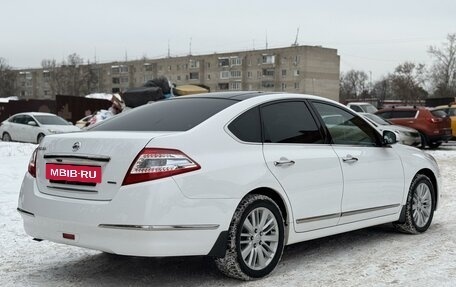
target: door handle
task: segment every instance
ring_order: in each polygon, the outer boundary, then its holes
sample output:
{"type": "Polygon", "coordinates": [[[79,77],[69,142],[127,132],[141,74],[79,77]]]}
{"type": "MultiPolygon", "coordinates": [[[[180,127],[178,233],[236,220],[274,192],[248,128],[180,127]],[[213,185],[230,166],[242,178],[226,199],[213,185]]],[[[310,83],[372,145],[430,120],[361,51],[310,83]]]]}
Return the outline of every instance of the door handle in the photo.
{"type": "Polygon", "coordinates": [[[286,159],[284,158],[282,158],[278,161],[274,161],[274,165],[277,166],[285,166],[294,165],[295,163],[295,161],[286,159]]]}
{"type": "Polygon", "coordinates": [[[343,162],[348,162],[346,163],[354,162],[358,161],[358,158],[354,157],[351,155],[347,155],[347,156],[342,158],[343,162]]]}

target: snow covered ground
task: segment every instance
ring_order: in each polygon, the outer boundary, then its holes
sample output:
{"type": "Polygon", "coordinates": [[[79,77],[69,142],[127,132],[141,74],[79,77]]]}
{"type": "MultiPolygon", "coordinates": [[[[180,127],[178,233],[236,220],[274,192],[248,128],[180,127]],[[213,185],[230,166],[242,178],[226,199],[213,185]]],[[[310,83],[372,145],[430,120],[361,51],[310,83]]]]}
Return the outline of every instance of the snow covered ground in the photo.
{"type": "Polygon", "coordinates": [[[456,286],[456,144],[445,145],[436,151],[428,151],[438,160],[443,176],[443,189],[440,208],[435,214],[434,221],[427,233],[414,236],[397,233],[388,225],[379,226],[293,245],[286,248],[281,263],[272,275],[262,280],[251,282],[241,282],[227,278],[219,273],[207,257],[146,258],[109,255],[100,252],[46,242],[35,242],[23,232],[21,216],[16,212],[18,194],[23,176],[27,169],[28,161],[35,145],[28,144],[0,142],[0,286],[184,286],[385,286],[456,286]]]}

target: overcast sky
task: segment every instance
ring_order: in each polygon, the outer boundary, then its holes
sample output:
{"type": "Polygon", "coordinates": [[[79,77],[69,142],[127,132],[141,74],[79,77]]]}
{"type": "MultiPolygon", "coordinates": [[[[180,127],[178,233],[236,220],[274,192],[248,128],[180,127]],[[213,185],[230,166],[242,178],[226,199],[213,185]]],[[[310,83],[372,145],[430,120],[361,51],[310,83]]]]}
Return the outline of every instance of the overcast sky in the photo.
{"type": "Polygon", "coordinates": [[[2,0],[1,4],[0,29],[0,56],[6,59],[9,65],[18,68],[40,67],[42,59],[55,59],[60,61],[71,53],[77,53],[86,60],[102,62],[137,59],[142,57],[157,58],[167,56],[169,43],[171,56],[187,55],[191,49],[192,54],[200,54],[265,48],[267,39],[269,47],[288,47],[294,42],[299,27],[298,41],[299,45],[317,45],[337,49],[341,59],[341,72],[353,69],[371,72],[374,80],[393,71],[396,66],[406,60],[430,65],[432,61],[426,51],[430,45],[441,46],[448,33],[456,33],[456,0],[379,0],[375,1],[363,0],[324,0],[302,1],[236,0],[227,1],[209,0],[167,0],[163,1],[131,0],[21,0],[15,1],[2,0]]]}

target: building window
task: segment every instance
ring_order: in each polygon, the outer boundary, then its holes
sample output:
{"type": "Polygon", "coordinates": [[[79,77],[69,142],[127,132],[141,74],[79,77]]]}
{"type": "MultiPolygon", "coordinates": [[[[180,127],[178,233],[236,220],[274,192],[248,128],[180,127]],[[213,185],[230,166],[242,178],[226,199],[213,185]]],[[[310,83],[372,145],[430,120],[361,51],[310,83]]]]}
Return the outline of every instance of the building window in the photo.
{"type": "Polygon", "coordinates": [[[262,76],[262,72],[261,71],[257,71],[257,79],[261,79],[262,76]]]}
{"type": "Polygon", "coordinates": [[[230,74],[231,78],[241,78],[242,74],[241,71],[231,71],[230,74]]]}
{"type": "Polygon", "coordinates": [[[220,83],[218,84],[219,90],[228,90],[229,88],[229,84],[227,83],[220,83]]]}
{"type": "Polygon", "coordinates": [[[120,92],[120,88],[112,88],[112,93],[119,93],[120,92]]]}
{"type": "Polygon", "coordinates": [[[299,84],[297,81],[295,84],[294,82],[294,87],[295,89],[299,89],[299,84]]]}
{"type": "Polygon", "coordinates": [[[218,59],[219,63],[219,66],[224,67],[230,66],[229,65],[230,63],[229,58],[220,58],[218,59]]]}
{"type": "Polygon", "coordinates": [[[253,72],[249,71],[247,73],[247,78],[252,78],[252,73],[253,72]]]}
{"type": "Polygon", "coordinates": [[[50,72],[48,70],[44,70],[43,73],[43,78],[46,82],[47,81],[50,79],[50,72]]]}
{"type": "Polygon", "coordinates": [[[273,77],[275,73],[275,70],[273,69],[263,69],[262,71],[262,75],[268,77],[273,77]]]}
{"type": "Polygon", "coordinates": [[[285,83],[281,83],[281,90],[284,91],[286,90],[286,84],[285,83]]]}
{"type": "Polygon", "coordinates": [[[129,82],[129,78],[127,77],[121,77],[120,80],[121,83],[128,83],[129,82]]]}
{"type": "Polygon", "coordinates": [[[275,56],[273,55],[263,55],[262,59],[262,63],[265,64],[274,64],[275,62],[275,56]]]}
{"type": "Polygon", "coordinates": [[[293,64],[296,65],[298,64],[300,59],[298,55],[297,54],[294,58],[293,64]]]}
{"type": "Polygon", "coordinates": [[[283,69],[282,72],[282,77],[286,77],[287,73],[287,70],[283,69]]]}
{"type": "Polygon", "coordinates": [[[114,74],[118,74],[120,70],[119,67],[120,66],[111,66],[111,73],[114,74]]]}
{"type": "Polygon", "coordinates": [[[199,78],[199,73],[197,72],[190,72],[189,76],[190,80],[198,80],[199,78]]]}
{"type": "Polygon", "coordinates": [[[50,91],[48,90],[44,90],[44,96],[49,96],[50,95],[50,91]]]}
{"type": "Polygon", "coordinates": [[[229,89],[232,90],[241,90],[241,82],[231,82],[229,86],[229,89]]]}
{"type": "Polygon", "coordinates": [[[270,81],[263,81],[262,83],[262,87],[265,88],[274,88],[274,82],[270,81]]]}
{"type": "Polygon", "coordinates": [[[209,62],[207,64],[207,68],[210,68],[211,66],[209,62]]]}
{"type": "Polygon", "coordinates": [[[120,66],[120,73],[128,73],[129,69],[128,66],[120,66]]]}
{"type": "Polygon", "coordinates": [[[230,71],[221,71],[220,74],[220,79],[228,79],[230,76],[230,71]]]}
{"type": "Polygon", "coordinates": [[[20,93],[21,97],[25,97],[26,95],[26,91],[22,90],[20,93]]]}
{"type": "Polygon", "coordinates": [[[171,65],[168,66],[168,71],[171,71],[172,67],[171,69],[171,65]]]}
{"type": "Polygon", "coordinates": [[[197,60],[189,60],[189,68],[193,69],[195,68],[199,68],[200,62],[197,60]]]}
{"type": "Polygon", "coordinates": [[[181,76],[179,74],[177,77],[178,82],[179,81],[181,80],[181,76]]]}
{"type": "Polygon", "coordinates": [[[112,83],[115,84],[120,84],[120,78],[118,77],[113,77],[112,79],[112,83]]]}
{"type": "Polygon", "coordinates": [[[300,73],[299,70],[294,70],[294,76],[299,76],[300,73]]]}
{"type": "Polygon", "coordinates": [[[230,60],[230,65],[233,66],[237,66],[242,64],[242,59],[239,57],[231,57],[230,60]]]}
{"type": "Polygon", "coordinates": [[[159,72],[160,71],[162,71],[162,66],[160,64],[158,67],[159,72]]]}
{"type": "Polygon", "coordinates": [[[144,66],[144,70],[147,71],[152,71],[152,65],[149,63],[145,63],[144,66]]]}
{"type": "Polygon", "coordinates": [[[211,75],[209,74],[207,74],[207,79],[210,80],[211,79],[211,75]]]}

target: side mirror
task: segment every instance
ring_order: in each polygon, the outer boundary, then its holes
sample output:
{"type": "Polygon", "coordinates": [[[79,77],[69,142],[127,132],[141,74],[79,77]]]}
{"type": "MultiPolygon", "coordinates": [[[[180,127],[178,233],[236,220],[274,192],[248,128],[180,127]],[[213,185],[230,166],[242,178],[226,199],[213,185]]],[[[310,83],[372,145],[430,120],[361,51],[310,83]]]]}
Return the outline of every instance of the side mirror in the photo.
{"type": "Polygon", "coordinates": [[[37,123],[34,121],[29,121],[27,124],[31,126],[37,126],[37,123]]]}
{"type": "Polygon", "coordinates": [[[386,145],[389,145],[394,144],[398,142],[396,135],[394,132],[385,130],[384,132],[383,130],[383,140],[386,145]]]}

